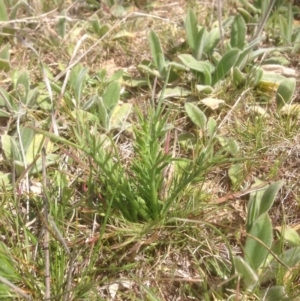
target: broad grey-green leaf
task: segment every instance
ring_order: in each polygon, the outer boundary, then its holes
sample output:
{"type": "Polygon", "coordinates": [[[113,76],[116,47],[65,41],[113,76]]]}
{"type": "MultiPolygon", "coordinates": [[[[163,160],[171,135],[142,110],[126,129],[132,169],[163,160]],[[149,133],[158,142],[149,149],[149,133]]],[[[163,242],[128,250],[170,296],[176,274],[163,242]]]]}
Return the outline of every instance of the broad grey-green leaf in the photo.
{"type": "Polygon", "coordinates": [[[124,73],[124,70],[118,70],[112,74],[107,80],[108,83],[115,81],[117,81],[122,82],[122,80],[123,82],[122,77],[124,73]]]}
{"type": "Polygon", "coordinates": [[[155,77],[161,78],[161,76],[158,70],[154,69],[149,66],[143,64],[139,64],[138,67],[139,71],[142,73],[146,73],[150,74],[155,77]]]}
{"type": "Polygon", "coordinates": [[[20,277],[14,267],[12,259],[13,257],[10,253],[10,252],[6,245],[2,242],[0,242],[0,263],[1,261],[0,268],[0,275],[10,280],[15,280],[20,279],[20,277]]]}
{"type": "Polygon", "coordinates": [[[95,13],[90,19],[90,21],[92,28],[94,32],[95,33],[99,35],[100,29],[101,27],[99,19],[95,13]]]}
{"type": "Polygon", "coordinates": [[[264,90],[272,92],[276,91],[281,83],[286,80],[286,77],[283,76],[279,74],[268,72],[264,72],[263,70],[263,75],[258,85],[259,88],[264,90]]]}
{"type": "Polygon", "coordinates": [[[219,28],[213,28],[208,34],[206,38],[206,39],[203,51],[208,55],[211,55],[214,50],[215,46],[216,47],[220,40],[220,33],[219,28]]]}
{"type": "Polygon", "coordinates": [[[27,127],[23,127],[23,125],[20,129],[20,134],[24,151],[26,152],[26,151],[31,143],[35,135],[35,131],[32,129],[27,127]]]}
{"type": "Polygon", "coordinates": [[[284,183],[282,180],[281,180],[271,184],[266,190],[262,196],[262,198],[260,204],[258,216],[263,215],[261,214],[267,213],[272,206],[274,202],[276,196],[279,190],[280,190],[284,183]]]}
{"type": "Polygon", "coordinates": [[[263,77],[263,70],[260,68],[256,68],[252,77],[251,76],[251,80],[250,82],[253,87],[255,87],[259,84],[260,84],[263,77]]]}
{"type": "Polygon", "coordinates": [[[110,113],[117,104],[119,100],[120,96],[121,87],[119,82],[118,81],[114,81],[109,84],[104,93],[102,96],[103,102],[107,110],[108,114],[110,114],[110,113]]]}
{"type": "Polygon", "coordinates": [[[78,109],[74,111],[73,110],[72,115],[74,119],[79,119],[85,124],[89,122],[97,123],[99,122],[99,118],[95,114],[79,109],[78,109]]]}
{"type": "MultiPolygon", "coordinates": [[[[252,227],[253,224],[258,217],[259,215],[260,205],[262,198],[263,195],[267,188],[266,186],[266,188],[251,192],[250,195],[248,203],[248,210],[246,227],[246,231],[249,232],[252,227]]],[[[252,188],[254,188],[253,186],[262,184],[262,182],[260,181],[256,181],[254,185],[252,185],[252,188]]]]}
{"type": "Polygon", "coordinates": [[[188,102],[186,102],[185,105],[185,109],[187,114],[195,125],[199,127],[203,132],[206,128],[207,119],[205,115],[195,104],[188,102]]]}
{"type": "Polygon", "coordinates": [[[219,107],[225,103],[225,101],[221,99],[211,97],[207,97],[203,99],[202,98],[201,103],[202,103],[206,106],[210,108],[211,110],[215,110],[219,108],[219,107]]]}
{"type": "Polygon", "coordinates": [[[246,35],[247,29],[246,24],[242,16],[238,15],[234,17],[234,19],[231,30],[231,37],[230,41],[231,47],[241,49],[239,50],[243,50],[246,42],[246,35]]]}
{"type": "Polygon", "coordinates": [[[224,136],[219,136],[218,139],[220,143],[228,153],[234,156],[238,153],[239,149],[239,145],[238,144],[234,139],[230,137],[228,138],[224,136]]]}
{"type": "Polygon", "coordinates": [[[238,163],[231,165],[228,171],[228,175],[232,183],[233,187],[237,187],[237,185],[241,183],[243,178],[243,171],[244,173],[243,165],[238,163]]]}
{"type": "Polygon", "coordinates": [[[16,82],[16,90],[23,104],[27,104],[28,102],[28,101],[27,97],[29,92],[30,86],[30,78],[29,73],[25,71],[20,74],[16,82]]]}
{"type": "MultiPolygon", "coordinates": [[[[29,172],[30,175],[38,173],[41,171],[42,171],[42,159],[40,156],[35,162],[31,168],[29,172]]],[[[51,166],[49,165],[57,164],[57,160],[59,159],[59,155],[50,153],[46,155],[46,167],[51,166]]],[[[24,162],[22,161],[15,161],[16,175],[19,176],[24,172],[25,168],[24,162]]],[[[28,166],[32,161],[27,164],[27,168],[28,166]]]]}
{"type": "Polygon", "coordinates": [[[207,71],[211,73],[212,72],[214,71],[214,68],[212,64],[208,62],[204,61],[197,61],[192,55],[186,54],[182,54],[177,57],[182,61],[182,63],[185,65],[189,68],[196,71],[203,73],[207,71]]]}
{"type": "Polygon", "coordinates": [[[213,91],[213,87],[212,87],[209,85],[196,85],[196,90],[199,92],[201,92],[205,94],[211,94],[213,91]]]}
{"type": "Polygon", "coordinates": [[[14,160],[21,160],[21,154],[19,148],[19,146],[15,140],[10,136],[5,134],[1,136],[1,141],[2,149],[4,153],[6,160],[10,161],[8,162],[10,163],[14,160]]]}
{"type": "Polygon", "coordinates": [[[299,103],[296,103],[292,104],[287,104],[282,107],[279,112],[283,115],[285,115],[298,116],[300,112],[300,105],[299,103]]]}
{"type": "Polygon", "coordinates": [[[73,87],[74,96],[76,101],[76,104],[79,105],[83,91],[84,90],[87,78],[87,73],[88,75],[89,68],[85,67],[86,68],[82,68],[78,74],[77,73],[75,84],[73,87]]]}
{"type": "Polygon", "coordinates": [[[163,52],[160,41],[157,35],[154,31],[151,30],[149,35],[149,39],[151,52],[153,59],[155,67],[157,68],[162,76],[164,76],[164,74],[166,63],[165,61],[163,52]]]}
{"type": "Polygon", "coordinates": [[[119,4],[116,1],[115,4],[111,6],[110,11],[110,12],[113,16],[117,18],[121,18],[125,16],[126,12],[126,11],[123,5],[119,4]]]}
{"type": "Polygon", "coordinates": [[[195,14],[193,10],[190,8],[188,11],[185,21],[185,29],[187,37],[187,41],[189,46],[193,51],[195,49],[197,33],[198,33],[197,19],[195,14]]]}
{"type": "Polygon", "coordinates": [[[11,116],[10,113],[9,113],[4,110],[0,109],[0,117],[10,118],[9,117],[11,116]]]}
{"type": "Polygon", "coordinates": [[[9,20],[14,20],[18,17],[17,16],[18,11],[23,9],[24,12],[27,8],[28,10],[28,3],[26,1],[20,0],[22,1],[19,1],[12,7],[10,11],[9,20]]]}
{"type": "Polygon", "coordinates": [[[281,274],[284,274],[284,272],[286,277],[285,281],[289,281],[288,278],[291,277],[297,273],[300,262],[300,247],[298,246],[285,251],[281,254],[278,256],[279,260],[283,262],[288,268],[282,266],[282,264],[277,261],[278,260],[272,259],[272,260],[262,275],[262,281],[266,282],[267,281],[275,278],[278,273],[279,268],[281,274]],[[291,269],[293,270],[288,270],[289,267],[291,269]]]}
{"type": "Polygon", "coordinates": [[[283,252],[280,256],[279,254],[279,259],[285,264],[289,267],[292,268],[298,266],[300,262],[300,247],[295,247],[283,252]]]}
{"type": "Polygon", "coordinates": [[[245,246],[245,260],[253,269],[257,271],[260,266],[265,261],[267,257],[272,244],[272,239],[273,235],[272,230],[272,224],[270,218],[266,212],[258,218],[254,223],[252,227],[248,233],[252,236],[247,236],[245,246]],[[257,238],[255,239],[251,237],[257,238]]]}
{"type": "Polygon", "coordinates": [[[109,126],[109,116],[108,109],[106,107],[102,98],[100,98],[99,105],[99,111],[98,109],[99,115],[99,119],[102,126],[107,130],[108,130],[109,126]]]}
{"type": "Polygon", "coordinates": [[[125,123],[128,118],[128,117],[132,110],[132,105],[128,103],[123,103],[125,104],[122,104],[115,106],[111,114],[109,122],[110,123],[109,127],[110,129],[119,128],[123,128],[125,123]]]}
{"type": "Polygon", "coordinates": [[[280,301],[296,301],[295,299],[289,298],[286,292],[286,290],[284,286],[270,286],[272,287],[268,287],[267,289],[263,294],[261,300],[268,301],[275,301],[273,300],[280,301]]]}
{"type": "Polygon", "coordinates": [[[5,107],[10,111],[14,110],[13,109],[13,107],[11,103],[11,98],[8,92],[0,87],[0,107],[5,107]]]}
{"type": "Polygon", "coordinates": [[[280,233],[286,243],[288,243],[289,246],[293,247],[300,246],[300,237],[296,230],[289,226],[278,226],[280,227],[276,227],[276,228],[280,233]]]}
{"type": "Polygon", "coordinates": [[[203,27],[197,34],[196,39],[194,53],[195,57],[197,60],[201,60],[205,44],[207,37],[207,32],[205,27],[203,27]]]}
{"type": "Polygon", "coordinates": [[[225,53],[225,54],[221,59],[218,64],[214,73],[212,83],[213,85],[217,83],[218,81],[222,80],[225,76],[235,64],[239,56],[240,52],[238,49],[232,49],[225,53]]]}
{"type": "MultiPolygon", "coordinates": [[[[45,137],[43,135],[39,134],[35,134],[35,135],[31,140],[26,151],[26,163],[29,164],[34,160],[37,155],[41,153],[41,151],[45,137]]],[[[51,148],[52,143],[49,141],[47,144],[47,150],[50,150],[51,148]]],[[[48,151],[47,152],[48,154],[48,151]]]]}
{"type": "Polygon", "coordinates": [[[59,36],[63,39],[65,38],[66,32],[66,10],[62,10],[60,14],[58,23],[57,28],[59,36]]]}
{"type": "Polygon", "coordinates": [[[243,70],[246,64],[250,58],[253,48],[258,44],[253,42],[254,43],[251,43],[242,51],[241,52],[238,59],[237,60],[235,66],[239,68],[241,70],[243,70]]]}
{"type": "Polygon", "coordinates": [[[0,184],[1,186],[4,185],[6,186],[10,184],[12,179],[12,174],[10,173],[5,173],[1,171],[0,172],[0,184]]]}
{"type": "Polygon", "coordinates": [[[289,78],[285,80],[278,86],[278,88],[276,94],[276,102],[278,109],[279,109],[285,105],[290,103],[294,94],[296,87],[296,79],[294,78],[289,78]]]}
{"type": "Polygon", "coordinates": [[[217,123],[215,119],[211,117],[209,117],[207,124],[207,128],[209,137],[212,138],[215,134],[217,130],[217,123]]]}
{"type": "Polygon", "coordinates": [[[162,90],[158,93],[158,98],[160,98],[162,91],[163,93],[162,97],[163,99],[172,98],[180,98],[189,96],[191,93],[191,91],[183,88],[179,86],[177,86],[173,88],[166,88],[162,90]]]}
{"type": "Polygon", "coordinates": [[[4,0],[0,0],[0,21],[7,21],[9,20],[6,7],[5,2],[4,0]]]}
{"type": "Polygon", "coordinates": [[[239,87],[245,84],[246,82],[246,76],[242,73],[238,67],[234,67],[233,70],[232,76],[233,78],[233,82],[236,87],[239,87]]]}
{"type": "Polygon", "coordinates": [[[243,280],[248,290],[253,291],[256,286],[257,286],[259,279],[258,275],[256,273],[247,262],[246,262],[239,256],[235,256],[237,257],[233,257],[233,263],[236,271],[240,276],[243,280]]]}
{"type": "Polygon", "coordinates": [[[2,71],[7,72],[10,70],[10,45],[8,44],[3,48],[1,49],[0,54],[0,70],[4,70],[2,71]]]}

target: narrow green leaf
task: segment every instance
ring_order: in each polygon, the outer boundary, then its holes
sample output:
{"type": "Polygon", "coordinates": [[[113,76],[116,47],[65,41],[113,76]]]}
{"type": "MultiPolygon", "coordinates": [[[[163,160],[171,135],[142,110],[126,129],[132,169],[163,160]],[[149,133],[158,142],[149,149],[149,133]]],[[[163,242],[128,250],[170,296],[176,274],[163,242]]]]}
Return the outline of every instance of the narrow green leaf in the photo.
{"type": "Polygon", "coordinates": [[[239,50],[243,50],[246,43],[246,36],[247,28],[244,20],[240,15],[236,15],[234,19],[231,30],[231,37],[230,41],[231,47],[241,49],[239,50]]]}
{"type": "Polygon", "coordinates": [[[217,66],[215,72],[213,76],[212,84],[215,85],[218,81],[222,80],[225,76],[235,64],[239,56],[240,52],[238,49],[232,49],[225,53],[226,54],[222,57],[217,66]]]}
{"type": "Polygon", "coordinates": [[[258,217],[263,214],[268,212],[269,210],[272,206],[274,202],[276,196],[279,190],[280,190],[284,183],[282,180],[281,180],[271,184],[266,190],[262,196],[259,209],[258,217]]]}
{"type": "Polygon", "coordinates": [[[272,224],[270,218],[266,212],[258,218],[254,223],[252,227],[248,233],[252,236],[247,236],[245,246],[245,261],[256,271],[266,259],[269,252],[268,248],[271,248],[272,242],[272,235],[273,237],[272,228],[272,224]],[[252,238],[253,235],[256,239],[252,238]]]}
{"type": "Polygon", "coordinates": [[[186,102],[185,105],[185,109],[187,114],[195,125],[199,127],[200,129],[204,131],[206,128],[207,119],[205,115],[195,104],[188,102],[186,102]]]}
{"type": "Polygon", "coordinates": [[[251,268],[248,263],[243,260],[240,256],[236,256],[238,257],[233,257],[233,263],[236,271],[240,276],[243,280],[247,289],[251,291],[253,291],[257,285],[259,280],[259,278],[255,271],[251,268]]]}
{"type": "Polygon", "coordinates": [[[195,50],[196,41],[197,33],[198,35],[197,19],[195,14],[193,10],[191,9],[189,9],[185,20],[185,28],[187,37],[187,41],[189,46],[192,50],[195,50]]]}
{"type": "Polygon", "coordinates": [[[287,78],[279,85],[276,94],[276,100],[277,108],[279,109],[285,105],[290,103],[294,94],[296,87],[296,79],[294,78],[287,78]]]}

